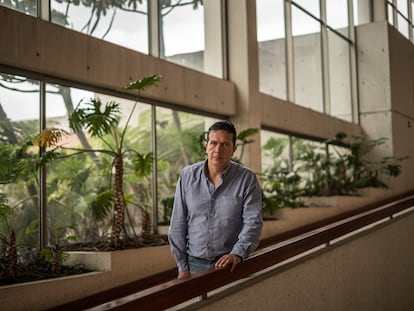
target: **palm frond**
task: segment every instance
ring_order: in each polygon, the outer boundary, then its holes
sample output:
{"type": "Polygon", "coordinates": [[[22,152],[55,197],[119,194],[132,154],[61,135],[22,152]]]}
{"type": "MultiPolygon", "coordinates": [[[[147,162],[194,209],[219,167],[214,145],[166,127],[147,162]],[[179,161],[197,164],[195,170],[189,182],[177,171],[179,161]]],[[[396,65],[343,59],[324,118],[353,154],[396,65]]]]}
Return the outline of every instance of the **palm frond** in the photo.
{"type": "Polygon", "coordinates": [[[57,146],[62,137],[68,133],[62,129],[54,128],[48,128],[39,133],[35,138],[33,142],[36,146],[47,148],[49,147],[53,147],[57,146]]]}
{"type": "Polygon", "coordinates": [[[239,140],[246,144],[246,143],[250,143],[255,141],[247,138],[254,135],[259,132],[259,129],[257,128],[249,128],[239,132],[237,136],[237,140],[239,140]]]}
{"type": "Polygon", "coordinates": [[[135,90],[142,91],[151,86],[156,86],[157,84],[162,78],[160,75],[151,75],[153,76],[149,76],[142,78],[142,79],[130,82],[130,83],[122,89],[126,90],[135,90]]]}
{"type": "Polygon", "coordinates": [[[151,151],[150,153],[144,154],[137,153],[132,159],[132,161],[134,169],[135,174],[140,177],[145,177],[151,174],[152,170],[153,160],[153,155],[151,151]]]}
{"type": "Polygon", "coordinates": [[[96,197],[94,198],[90,204],[94,217],[98,220],[102,220],[109,214],[112,209],[113,203],[113,190],[111,189],[107,189],[101,188],[96,197]]]}
{"type": "Polygon", "coordinates": [[[100,137],[111,132],[112,129],[118,125],[120,118],[119,104],[113,101],[107,102],[105,106],[104,106],[99,98],[91,98],[89,102],[85,103],[85,107],[80,107],[81,101],[69,119],[69,125],[72,130],[76,132],[84,128],[94,137],[100,137]]]}

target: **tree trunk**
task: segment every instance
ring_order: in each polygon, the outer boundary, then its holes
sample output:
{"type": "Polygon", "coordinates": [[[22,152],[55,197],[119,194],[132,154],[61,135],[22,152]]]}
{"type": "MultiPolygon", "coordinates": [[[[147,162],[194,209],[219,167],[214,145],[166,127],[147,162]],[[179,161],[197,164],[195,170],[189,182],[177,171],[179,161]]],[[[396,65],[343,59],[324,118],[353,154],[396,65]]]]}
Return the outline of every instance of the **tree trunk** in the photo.
{"type": "Polygon", "coordinates": [[[118,155],[115,159],[115,168],[114,191],[114,211],[112,228],[111,243],[113,247],[119,246],[120,238],[123,226],[124,226],[125,210],[125,206],[123,192],[123,161],[122,156],[118,155]]]}
{"type": "Polygon", "coordinates": [[[147,211],[143,211],[142,220],[142,238],[144,242],[149,242],[151,239],[152,234],[151,233],[151,219],[150,215],[147,211]]]}

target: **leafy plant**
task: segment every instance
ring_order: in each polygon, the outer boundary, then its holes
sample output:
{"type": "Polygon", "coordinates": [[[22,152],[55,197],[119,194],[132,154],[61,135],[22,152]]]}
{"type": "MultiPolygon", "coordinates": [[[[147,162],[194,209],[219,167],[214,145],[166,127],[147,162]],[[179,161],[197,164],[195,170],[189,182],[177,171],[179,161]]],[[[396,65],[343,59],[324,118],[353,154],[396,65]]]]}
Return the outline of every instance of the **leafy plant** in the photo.
{"type": "MultiPolygon", "coordinates": [[[[125,137],[129,122],[135,109],[134,105],[128,118],[127,123],[121,132],[119,128],[120,116],[119,104],[112,101],[103,104],[99,98],[92,98],[86,102],[80,102],[69,118],[70,129],[75,133],[85,129],[91,137],[99,140],[104,147],[100,149],[70,148],[66,147],[61,143],[62,137],[67,134],[64,130],[53,128],[42,131],[35,139],[35,144],[44,149],[41,159],[43,164],[60,157],[73,156],[82,153],[100,153],[108,156],[112,159],[110,167],[115,171],[112,177],[113,183],[109,183],[110,189],[101,189],[92,205],[95,215],[101,218],[107,216],[111,210],[108,206],[113,205],[111,240],[111,246],[115,248],[119,247],[124,233],[124,238],[128,238],[125,227],[126,204],[124,190],[124,159],[128,156],[133,165],[135,174],[140,177],[144,177],[150,175],[153,159],[151,154],[142,154],[133,149],[129,149],[125,144],[125,137]],[[65,150],[72,151],[72,154],[62,155],[58,152],[65,150]]],[[[140,92],[158,83],[162,77],[154,75],[132,82],[124,87],[124,91],[137,90],[139,97],[140,92]]],[[[148,218],[144,224],[142,228],[148,228],[148,218]]],[[[146,213],[146,209],[142,210],[146,213]]]]}
{"type": "Polygon", "coordinates": [[[262,185],[263,199],[263,211],[269,214],[274,214],[275,211],[280,208],[286,207],[297,208],[295,207],[305,206],[305,202],[301,199],[303,191],[300,187],[301,178],[298,174],[291,172],[287,169],[279,169],[271,173],[269,172],[264,176],[262,185]]]}
{"type": "Polygon", "coordinates": [[[298,152],[299,156],[296,159],[298,165],[297,170],[306,174],[309,178],[305,178],[303,187],[305,195],[312,196],[343,195],[356,194],[359,189],[366,187],[387,188],[387,184],[381,179],[385,177],[397,177],[401,172],[401,167],[400,162],[407,158],[384,157],[377,161],[371,161],[367,159],[367,155],[376,147],[386,143],[386,138],[381,138],[373,140],[366,140],[364,136],[358,137],[352,137],[348,144],[341,143],[343,147],[340,152],[334,143],[341,142],[345,137],[341,135],[341,139],[327,140],[323,148],[308,144],[300,145],[298,152]],[[327,151],[332,149],[334,152],[327,151]]]}
{"type": "Polygon", "coordinates": [[[334,139],[326,141],[322,144],[305,143],[299,139],[293,139],[293,165],[289,165],[282,154],[288,142],[282,138],[269,140],[263,147],[263,151],[272,157],[273,165],[268,169],[264,171],[262,179],[263,205],[263,211],[271,215],[279,208],[305,206],[303,196],[321,196],[357,194],[360,189],[366,187],[379,187],[386,188],[387,184],[381,180],[385,177],[397,177],[401,172],[400,162],[406,158],[383,157],[378,161],[369,161],[366,156],[374,148],[385,143],[386,139],[367,140],[363,137],[353,137],[348,144],[343,143],[346,135],[339,133],[334,139]]]}
{"type": "Polygon", "coordinates": [[[47,262],[51,264],[52,273],[60,273],[63,263],[69,258],[69,254],[63,250],[63,243],[69,241],[73,241],[77,238],[73,235],[68,235],[67,233],[68,229],[74,229],[73,225],[65,228],[56,228],[57,236],[56,236],[54,245],[46,248],[41,249],[40,254],[41,258],[47,262]]]}

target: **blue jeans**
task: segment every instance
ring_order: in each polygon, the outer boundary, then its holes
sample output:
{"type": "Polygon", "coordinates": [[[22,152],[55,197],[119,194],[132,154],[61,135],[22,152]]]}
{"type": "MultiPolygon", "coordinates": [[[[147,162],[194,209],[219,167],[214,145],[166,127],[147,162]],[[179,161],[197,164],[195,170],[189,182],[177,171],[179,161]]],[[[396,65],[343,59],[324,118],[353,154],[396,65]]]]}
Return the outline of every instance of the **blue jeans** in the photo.
{"type": "Polygon", "coordinates": [[[217,262],[220,257],[220,256],[215,258],[215,259],[210,260],[194,257],[190,255],[189,254],[188,258],[190,273],[200,272],[201,271],[214,267],[216,262],[217,262]]]}

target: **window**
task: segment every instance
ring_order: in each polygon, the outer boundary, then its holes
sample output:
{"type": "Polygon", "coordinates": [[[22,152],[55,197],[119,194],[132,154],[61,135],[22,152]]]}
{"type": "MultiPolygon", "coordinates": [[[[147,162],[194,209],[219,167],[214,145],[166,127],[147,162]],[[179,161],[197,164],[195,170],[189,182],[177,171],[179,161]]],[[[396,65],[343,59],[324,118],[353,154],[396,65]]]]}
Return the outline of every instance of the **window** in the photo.
{"type": "Polygon", "coordinates": [[[224,52],[222,36],[223,32],[222,13],[221,1],[209,0],[205,1],[185,2],[178,0],[173,0],[167,1],[159,0],[159,19],[160,23],[159,44],[159,53],[160,57],[172,62],[219,77],[223,77],[223,68],[224,52]]]}
{"type": "Polygon", "coordinates": [[[305,12],[293,6],[292,11],[293,52],[294,66],[294,85],[295,95],[294,102],[300,105],[320,112],[324,112],[323,105],[322,65],[320,23],[305,12]]]}
{"type": "Polygon", "coordinates": [[[388,22],[399,30],[400,33],[408,39],[414,42],[413,27],[414,27],[413,16],[413,11],[414,5],[411,0],[396,0],[392,1],[387,1],[388,18],[388,22]]]}
{"type": "Polygon", "coordinates": [[[184,166],[206,159],[204,134],[213,123],[218,120],[211,118],[165,108],[157,107],[156,112],[157,171],[158,199],[158,221],[163,224],[168,224],[171,216],[173,199],[175,192],[175,187],[179,173],[184,166]]]}
{"type": "Polygon", "coordinates": [[[38,5],[38,1],[27,0],[15,1],[2,1],[4,0],[0,1],[0,6],[3,6],[7,8],[11,9],[33,16],[37,17],[38,5]]]}
{"type": "Polygon", "coordinates": [[[278,98],[287,99],[286,72],[286,56],[285,47],[286,43],[285,36],[284,1],[280,0],[276,1],[272,0],[257,0],[257,34],[259,49],[259,88],[261,92],[265,93],[278,98]]]}
{"type": "Polygon", "coordinates": [[[0,221],[0,234],[8,238],[11,229],[18,238],[18,244],[33,245],[38,245],[39,227],[39,205],[40,191],[38,181],[39,175],[36,166],[36,160],[38,156],[38,149],[29,144],[34,134],[39,131],[40,82],[36,80],[32,80],[25,77],[0,72],[0,195],[1,216],[0,221]]]}
{"type": "Polygon", "coordinates": [[[351,50],[349,42],[328,29],[328,58],[330,97],[330,115],[352,122],[351,74],[350,55],[351,50]]]}
{"type": "Polygon", "coordinates": [[[352,72],[356,70],[351,62],[353,58],[351,53],[355,53],[349,35],[348,0],[326,1],[326,13],[327,25],[319,18],[320,10],[319,1],[294,1],[290,2],[282,1],[257,0],[257,30],[259,62],[260,91],[275,97],[287,100],[307,108],[334,116],[352,122],[353,118],[353,103],[352,72]],[[284,16],[285,8],[288,16],[284,16]]]}
{"type": "MultiPolygon", "coordinates": [[[[126,208],[125,226],[126,234],[130,237],[134,236],[135,232],[141,233],[139,229],[147,212],[152,211],[152,171],[146,177],[135,174],[135,154],[146,155],[151,153],[151,110],[149,105],[121,98],[53,84],[47,84],[46,111],[48,127],[64,129],[66,133],[59,144],[64,147],[59,149],[59,157],[47,164],[46,185],[47,209],[50,221],[48,230],[52,245],[55,237],[63,230],[73,230],[77,242],[91,242],[100,239],[105,242],[108,230],[112,223],[112,199],[117,168],[114,163],[116,157],[121,155],[123,162],[123,193],[125,198],[126,208]],[[101,134],[93,135],[91,131],[84,128],[76,133],[68,128],[68,117],[72,115],[73,111],[87,114],[96,111],[101,114],[101,118],[106,118],[110,115],[120,119],[110,125],[112,130],[107,132],[101,126],[101,134]],[[95,110],[94,101],[99,101],[102,106],[95,110]]],[[[101,122],[92,122],[95,129],[101,122]]]]}
{"type": "Polygon", "coordinates": [[[341,33],[344,37],[349,37],[348,33],[348,29],[349,24],[348,19],[348,0],[327,0],[326,2],[327,18],[327,22],[328,26],[332,28],[341,33]]]}
{"type": "Polygon", "coordinates": [[[52,22],[77,31],[144,53],[148,53],[148,16],[147,1],[123,1],[119,2],[91,1],[87,1],[51,0],[51,20],[52,22]]]}

